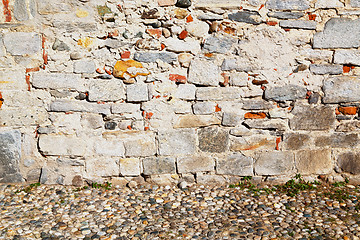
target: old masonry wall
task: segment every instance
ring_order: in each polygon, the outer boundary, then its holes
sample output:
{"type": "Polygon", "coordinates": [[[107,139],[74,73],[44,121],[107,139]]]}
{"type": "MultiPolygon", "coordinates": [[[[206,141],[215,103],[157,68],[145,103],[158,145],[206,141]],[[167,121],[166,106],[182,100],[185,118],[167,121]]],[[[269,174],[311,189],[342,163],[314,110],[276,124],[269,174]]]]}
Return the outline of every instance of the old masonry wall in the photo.
{"type": "Polygon", "coordinates": [[[235,182],[242,176],[252,176],[257,180],[284,180],[299,173],[310,178],[320,175],[334,181],[347,177],[356,181],[360,173],[359,109],[360,95],[360,0],[113,0],[3,0],[0,8],[0,182],[40,181],[47,184],[81,184],[82,180],[125,182],[146,180],[158,183],[197,182],[201,184],[235,182]]]}

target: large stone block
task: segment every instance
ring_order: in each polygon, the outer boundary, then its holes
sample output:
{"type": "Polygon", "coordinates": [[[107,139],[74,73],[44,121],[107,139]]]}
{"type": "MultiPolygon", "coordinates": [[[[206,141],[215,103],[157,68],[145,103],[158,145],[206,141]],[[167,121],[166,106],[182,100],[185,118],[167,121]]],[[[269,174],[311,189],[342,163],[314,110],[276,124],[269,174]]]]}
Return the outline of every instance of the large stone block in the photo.
{"type": "Polygon", "coordinates": [[[243,104],[242,109],[249,110],[267,110],[272,109],[276,107],[277,106],[269,102],[263,100],[257,99],[249,99],[251,100],[247,100],[243,101],[243,104]]]}
{"type": "Polygon", "coordinates": [[[124,100],[126,97],[125,92],[125,88],[123,82],[116,79],[108,80],[100,80],[96,79],[98,80],[90,80],[88,81],[89,89],[89,101],[113,101],[124,100]]]}
{"type": "Polygon", "coordinates": [[[313,47],[316,48],[358,48],[360,45],[360,19],[353,20],[349,18],[331,18],[325,25],[324,31],[315,34],[314,38],[313,47]]]}
{"type": "Polygon", "coordinates": [[[214,102],[197,102],[193,104],[192,107],[194,114],[200,115],[203,114],[211,114],[215,112],[215,108],[217,104],[214,102]]]}
{"type": "Polygon", "coordinates": [[[276,147],[276,137],[272,136],[263,135],[257,134],[255,134],[250,136],[234,137],[231,138],[230,146],[230,150],[233,151],[257,150],[263,149],[270,150],[274,150],[276,147]]]}
{"type": "Polygon", "coordinates": [[[80,77],[82,76],[78,74],[58,73],[48,73],[38,72],[33,74],[32,83],[33,87],[37,88],[46,89],[56,89],[54,90],[63,89],[67,89],[81,91],[85,91],[85,81],[80,77]]]}
{"type": "Polygon", "coordinates": [[[110,105],[108,104],[104,104],[90,103],[85,101],[81,101],[69,100],[66,99],[62,100],[56,100],[51,102],[49,110],[55,112],[87,112],[98,113],[106,115],[110,115],[110,105]]]}
{"type": "Polygon", "coordinates": [[[92,157],[88,159],[87,159],[85,165],[86,163],[86,168],[87,176],[91,179],[93,179],[97,177],[104,177],[119,176],[120,169],[119,166],[119,161],[118,159],[108,158],[96,158],[92,157]]]}
{"type": "Polygon", "coordinates": [[[123,158],[125,159],[120,159],[120,175],[125,176],[139,176],[141,173],[140,159],[136,158],[123,158]]]}
{"type": "Polygon", "coordinates": [[[308,135],[310,134],[296,133],[286,133],[285,135],[284,133],[283,145],[284,143],[284,148],[288,150],[298,150],[303,149],[310,146],[311,144],[311,137],[308,135]]]}
{"type": "Polygon", "coordinates": [[[190,173],[205,172],[209,172],[214,171],[215,167],[215,160],[213,157],[205,155],[189,155],[191,156],[178,157],[177,160],[177,165],[178,173],[190,173]]]}
{"type": "Polygon", "coordinates": [[[85,155],[87,147],[86,141],[83,139],[76,137],[72,136],[58,135],[41,135],[39,139],[39,148],[41,152],[45,155],[54,156],[81,156],[85,155]]]}
{"type": "Polygon", "coordinates": [[[21,135],[19,131],[14,130],[14,131],[1,132],[0,135],[0,183],[10,183],[21,182],[23,181],[22,177],[20,173],[19,164],[21,156],[21,135]]]}
{"type": "Polygon", "coordinates": [[[230,51],[232,47],[237,41],[236,39],[231,37],[217,36],[212,36],[208,38],[205,41],[203,49],[211,53],[222,53],[224,54],[230,51]]]}
{"type": "Polygon", "coordinates": [[[25,75],[23,71],[8,70],[2,69],[1,68],[0,75],[0,87],[1,91],[8,90],[22,90],[26,91],[28,88],[28,87],[25,80],[25,75]]]}
{"type": "MultiPolygon", "coordinates": [[[[313,74],[322,75],[328,74],[332,75],[336,75],[344,73],[343,72],[343,67],[342,65],[332,64],[311,64],[310,66],[310,70],[313,74]]],[[[335,63],[337,63],[336,60],[335,63]]]]}
{"type": "Polygon", "coordinates": [[[206,87],[204,88],[198,88],[196,92],[196,100],[202,101],[213,100],[225,101],[226,100],[232,100],[239,99],[241,96],[243,92],[240,88],[233,87],[225,88],[206,87]]]}
{"type": "Polygon", "coordinates": [[[178,116],[174,121],[173,127],[176,128],[192,128],[209,126],[214,125],[220,125],[222,121],[218,118],[212,115],[181,115],[183,116],[178,116]]]}
{"type": "Polygon", "coordinates": [[[196,59],[192,60],[190,65],[189,72],[188,82],[191,83],[198,85],[209,86],[218,86],[220,81],[222,80],[221,72],[219,67],[214,64],[213,62],[199,59],[196,59]]]}
{"type": "Polygon", "coordinates": [[[334,167],[333,160],[332,162],[331,156],[331,152],[330,148],[325,150],[302,150],[295,153],[295,161],[296,167],[299,173],[302,174],[328,174],[332,172],[334,167]]]}
{"type": "Polygon", "coordinates": [[[337,77],[330,77],[324,81],[323,90],[325,95],[323,99],[324,103],[333,103],[352,102],[356,102],[360,101],[360,81],[357,77],[343,76],[337,77]]]}
{"type": "Polygon", "coordinates": [[[174,95],[177,98],[184,100],[195,100],[195,98],[196,86],[191,84],[182,84],[178,86],[174,95]]]}
{"type": "Polygon", "coordinates": [[[112,139],[95,139],[94,145],[94,149],[97,154],[107,156],[116,156],[123,157],[125,154],[125,150],[123,142],[121,141],[116,140],[112,139]]]}
{"type": "Polygon", "coordinates": [[[270,9],[279,10],[305,10],[309,8],[310,6],[308,1],[306,0],[270,0],[266,1],[266,8],[270,9]]]}
{"type": "Polygon", "coordinates": [[[294,172],[295,168],[294,163],[294,156],[293,152],[285,151],[270,151],[268,152],[261,152],[256,154],[255,159],[255,165],[254,163],[255,173],[258,175],[290,175],[294,172]]]}
{"type": "Polygon", "coordinates": [[[265,99],[269,100],[282,101],[293,101],[297,99],[305,98],[307,92],[306,88],[305,88],[301,86],[289,84],[290,85],[282,86],[276,86],[267,88],[265,92],[265,99]]]}
{"type": "Polygon", "coordinates": [[[178,130],[159,131],[158,135],[159,147],[159,155],[182,155],[193,154],[196,149],[196,138],[194,129],[180,129],[178,130]]]}
{"type": "Polygon", "coordinates": [[[134,59],[140,62],[147,62],[145,63],[155,62],[158,60],[160,60],[169,64],[177,60],[177,54],[169,52],[138,52],[134,54],[134,59]]]}
{"type": "Polygon", "coordinates": [[[340,168],[341,169],[345,172],[348,172],[352,174],[360,174],[360,153],[358,152],[351,151],[343,153],[342,153],[337,156],[337,163],[340,168]]]}
{"type": "Polygon", "coordinates": [[[276,130],[280,131],[284,131],[288,128],[287,127],[288,124],[286,120],[270,119],[246,119],[243,124],[249,128],[260,129],[276,130]]]}
{"type": "Polygon", "coordinates": [[[143,171],[144,175],[166,174],[172,174],[176,173],[175,158],[171,157],[150,157],[152,158],[147,158],[143,159],[143,171]]]}
{"type": "Polygon", "coordinates": [[[317,23],[315,21],[299,20],[284,20],[279,22],[280,27],[287,28],[302,29],[311,30],[315,30],[316,28],[317,23]]]}
{"type": "Polygon", "coordinates": [[[156,154],[155,135],[152,133],[143,133],[135,132],[137,133],[128,136],[128,137],[124,136],[125,156],[130,157],[143,157],[152,156],[156,154]]]}
{"type": "Polygon", "coordinates": [[[207,127],[209,128],[204,128],[199,130],[198,133],[199,143],[199,147],[201,151],[206,152],[219,153],[227,151],[229,143],[229,133],[227,130],[223,130],[217,127],[207,127]]]}
{"type": "Polygon", "coordinates": [[[19,108],[18,107],[14,108],[8,108],[0,109],[0,126],[4,127],[9,126],[7,127],[14,126],[34,126],[43,124],[48,118],[48,113],[45,108],[41,107],[23,107],[19,108]]]}
{"type": "Polygon", "coordinates": [[[358,50],[336,50],[334,56],[334,63],[339,64],[343,64],[358,65],[356,66],[360,65],[360,54],[358,50]]]}
{"type": "Polygon", "coordinates": [[[328,130],[332,128],[335,122],[335,116],[334,109],[328,106],[323,106],[301,105],[296,105],[292,111],[293,117],[290,121],[290,128],[294,130],[328,130]]]}
{"type": "Polygon", "coordinates": [[[10,32],[5,34],[3,39],[5,47],[8,53],[18,56],[21,55],[29,54],[29,55],[38,53],[41,49],[41,40],[40,35],[36,33],[18,32],[10,32]]]}
{"type": "Polygon", "coordinates": [[[322,136],[317,136],[315,139],[315,146],[323,148],[329,147],[332,148],[353,148],[359,145],[359,135],[354,133],[347,134],[343,133],[334,133],[334,134],[322,136]]]}
{"type": "Polygon", "coordinates": [[[218,174],[229,175],[248,176],[252,176],[253,174],[253,158],[249,157],[246,156],[241,153],[234,153],[222,158],[218,158],[216,162],[216,173],[218,174]]]}
{"type": "Polygon", "coordinates": [[[149,95],[148,86],[145,84],[134,84],[127,86],[126,93],[126,98],[128,102],[144,102],[149,101],[149,95]]]}

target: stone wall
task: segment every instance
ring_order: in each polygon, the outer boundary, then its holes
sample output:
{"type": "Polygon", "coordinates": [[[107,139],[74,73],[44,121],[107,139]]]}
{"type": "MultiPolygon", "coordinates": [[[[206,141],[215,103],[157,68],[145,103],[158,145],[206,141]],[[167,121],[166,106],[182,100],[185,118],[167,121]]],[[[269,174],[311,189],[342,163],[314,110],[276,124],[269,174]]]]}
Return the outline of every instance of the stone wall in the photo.
{"type": "Polygon", "coordinates": [[[161,183],[185,181],[202,183],[233,182],[242,176],[252,176],[258,180],[285,179],[297,173],[312,177],[322,174],[330,179],[340,179],[345,176],[355,180],[360,173],[359,108],[360,96],[360,0],[109,0],[2,0],[0,9],[0,182],[40,181],[49,184],[79,184],[82,180],[123,182],[148,180],[161,183]]]}

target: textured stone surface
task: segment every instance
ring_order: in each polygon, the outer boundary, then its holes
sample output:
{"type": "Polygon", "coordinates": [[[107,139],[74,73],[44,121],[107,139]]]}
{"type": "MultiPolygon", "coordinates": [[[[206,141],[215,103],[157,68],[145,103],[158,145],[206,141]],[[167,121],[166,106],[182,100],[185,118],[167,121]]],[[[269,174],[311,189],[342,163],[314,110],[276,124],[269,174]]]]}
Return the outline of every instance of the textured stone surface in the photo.
{"type": "Polygon", "coordinates": [[[336,50],[334,56],[334,63],[339,64],[345,64],[356,65],[360,65],[360,55],[359,51],[355,50],[336,50]]]}
{"type": "Polygon", "coordinates": [[[97,154],[107,156],[116,156],[123,157],[125,154],[125,150],[123,142],[115,140],[100,139],[96,139],[94,145],[94,149],[97,154]]]}
{"type": "Polygon", "coordinates": [[[322,136],[317,136],[315,140],[315,146],[323,148],[327,147],[334,148],[345,148],[349,147],[353,148],[359,145],[359,138],[358,134],[350,134],[338,133],[334,133],[334,134],[322,136]]]}
{"type": "Polygon", "coordinates": [[[314,30],[316,29],[316,25],[317,25],[315,21],[297,20],[284,20],[279,22],[279,25],[284,28],[292,28],[299,29],[314,30]]]}
{"type": "Polygon", "coordinates": [[[321,8],[325,9],[330,8],[339,8],[344,7],[344,5],[341,1],[337,0],[317,0],[315,4],[315,8],[321,8]]]}
{"type": "Polygon", "coordinates": [[[223,113],[222,124],[223,126],[234,127],[238,125],[243,118],[244,117],[240,114],[235,112],[225,112],[223,113]]]}
{"type": "Polygon", "coordinates": [[[286,133],[283,140],[285,149],[290,150],[298,150],[303,149],[310,146],[311,144],[311,139],[309,135],[310,134],[294,133],[286,133]]]}
{"type": "Polygon", "coordinates": [[[185,100],[194,100],[195,98],[196,86],[188,84],[184,84],[186,85],[179,85],[176,90],[175,94],[174,94],[176,98],[182,99],[185,100]]]}
{"type": "Polygon", "coordinates": [[[309,8],[309,2],[306,0],[269,0],[266,2],[266,6],[268,9],[281,10],[305,10],[309,8]]]}
{"type": "Polygon", "coordinates": [[[260,15],[258,12],[254,11],[238,11],[240,12],[230,14],[228,15],[229,19],[235,21],[239,22],[243,22],[251,24],[260,24],[261,20],[260,15]]]}
{"type": "Polygon", "coordinates": [[[79,60],[74,62],[74,73],[94,73],[96,69],[95,62],[91,60],[79,60]]]}
{"type": "Polygon", "coordinates": [[[107,115],[110,115],[110,105],[106,104],[102,104],[90,103],[82,101],[66,100],[56,100],[52,102],[51,101],[49,110],[51,111],[58,112],[86,112],[99,113],[107,115]]]}
{"type": "Polygon", "coordinates": [[[116,80],[115,79],[111,80],[103,80],[95,79],[97,80],[92,80],[88,81],[89,91],[88,90],[88,95],[89,101],[115,101],[122,100],[126,98],[125,91],[125,87],[122,81],[116,80]]]}
{"type": "Polygon", "coordinates": [[[85,154],[86,150],[86,143],[83,139],[72,136],[54,135],[41,135],[39,139],[39,148],[41,152],[45,155],[49,155],[56,156],[60,155],[75,156],[82,156],[85,154]]]}
{"type": "Polygon", "coordinates": [[[300,12],[279,12],[281,11],[277,12],[277,11],[275,12],[269,12],[268,15],[270,17],[278,18],[279,19],[298,19],[304,16],[304,13],[300,12]]]}
{"type": "MultiPolygon", "coordinates": [[[[330,64],[311,64],[310,67],[310,71],[314,74],[323,75],[327,74],[334,75],[342,74],[343,72],[343,67],[342,65],[330,64]]],[[[339,63],[337,62],[335,61],[335,63],[339,63]]]]}
{"type": "Polygon", "coordinates": [[[22,182],[23,180],[21,175],[19,166],[21,157],[21,136],[19,131],[13,130],[15,131],[8,131],[0,133],[0,183],[9,183],[22,182]]]}
{"type": "Polygon", "coordinates": [[[358,0],[350,0],[350,3],[351,7],[360,7],[360,1],[358,0]]]}
{"type": "Polygon", "coordinates": [[[232,47],[237,41],[235,38],[222,36],[212,36],[208,38],[205,41],[203,49],[211,53],[222,53],[224,54],[230,51],[232,47]]]}
{"type": "Polygon", "coordinates": [[[29,19],[29,16],[27,10],[26,1],[24,0],[16,0],[14,6],[14,11],[13,11],[15,18],[19,21],[24,21],[29,19]]]}
{"type": "Polygon", "coordinates": [[[270,151],[268,152],[261,152],[256,154],[255,159],[254,167],[256,175],[289,175],[294,172],[294,154],[291,152],[285,151],[279,152],[281,151],[270,151]]]}
{"type": "Polygon", "coordinates": [[[144,172],[143,170],[144,175],[164,174],[170,174],[175,173],[176,169],[175,164],[175,158],[171,157],[150,157],[152,158],[147,158],[143,159],[143,166],[144,172]]]}
{"type": "Polygon", "coordinates": [[[214,102],[197,102],[193,104],[192,107],[194,114],[211,114],[215,112],[215,108],[217,104],[214,102]]]}
{"type": "Polygon", "coordinates": [[[12,55],[16,55],[33,54],[38,53],[41,49],[41,42],[39,34],[35,33],[15,32],[5,33],[4,36],[3,41],[6,49],[8,53],[12,55]]]}
{"type": "Polygon", "coordinates": [[[177,60],[177,56],[175,53],[167,52],[138,52],[134,54],[134,59],[140,62],[145,62],[147,63],[152,62],[156,62],[156,60],[160,60],[167,63],[172,63],[172,62],[177,60]]]}
{"type": "Polygon", "coordinates": [[[240,98],[242,91],[240,88],[222,88],[208,87],[206,88],[198,88],[196,92],[196,100],[204,101],[209,100],[234,100],[240,98]]]}
{"type": "Polygon", "coordinates": [[[134,134],[127,137],[127,136],[124,137],[125,155],[125,156],[130,157],[143,157],[152,156],[156,154],[155,135],[152,133],[137,133],[136,135],[134,134]]]}
{"type": "Polygon", "coordinates": [[[266,110],[271,109],[275,107],[277,107],[276,106],[266,101],[258,99],[251,99],[249,100],[245,100],[243,103],[242,109],[249,110],[266,110]]]}
{"type": "Polygon", "coordinates": [[[214,171],[215,165],[215,160],[213,157],[205,155],[194,155],[196,156],[191,155],[191,156],[178,157],[177,160],[177,164],[178,172],[181,173],[190,173],[205,172],[209,172],[214,171]]]}
{"type": "Polygon", "coordinates": [[[295,161],[296,167],[299,173],[304,175],[305,174],[328,174],[332,171],[334,166],[333,162],[331,158],[331,150],[302,150],[295,153],[295,161]]]}
{"type": "Polygon", "coordinates": [[[296,85],[287,85],[285,86],[278,86],[267,88],[265,92],[265,99],[269,99],[277,101],[284,101],[295,100],[301,98],[305,98],[306,94],[306,89],[303,87],[296,85]]]}
{"type": "Polygon", "coordinates": [[[325,106],[318,106],[300,105],[296,105],[291,113],[295,116],[290,120],[290,128],[294,130],[329,130],[334,125],[335,121],[335,116],[334,111],[331,107],[325,106]]]}
{"type": "Polygon", "coordinates": [[[222,1],[212,0],[198,0],[200,1],[196,1],[194,5],[197,8],[228,8],[226,9],[238,8],[242,5],[241,4],[239,1],[235,0],[226,0],[222,1]]]}
{"type": "Polygon", "coordinates": [[[272,150],[275,149],[276,145],[276,138],[272,136],[262,135],[258,134],[254,134],[250,136],[245,136],[233,138],[231,138],[230,146],[230,150],[233,151],[242,151],[259,150],[264,149],[268,150],[272,150]]]}
{"type": "Polygon", "coordinates": [[[135,84],[127,86],[126,91],[126,97],[128,102],[144,102],[149,100],[149,95],[148,88],[146,84],[135,84]]]}
{"type": "Polygon", "coordinates": [[[351,102],[355,102],[360,101],[360,82],[358,78],[354,77],[342,76],[338,76],[340,77],[332,77],[325,80],[324,83],[323,90],[325,95],[323,99],[324,103],[332,103],[351,102]]]}
{"type": "Polygon", "coordinates": [[[341,169],[345,172],[348,172],[352,174],[360,174],[360,154],[359,152],[355,152],[351,151],[353,152],[348,152],[342,153],[337,156],[337,163],[340,168],[341,169]]]}
{"type": "Polygon", "coordinates": [[[158,136],[159,150],[159,154],[162,155],[183,155],[192,154],[195,152],[196,148],[196,140],[195,133],[194,129],[183,129],[181,130],[180,130],[159,131],[158,136]]]}
{"type": "Polygon", "coordinates": [[[219,125],[221,122],[222,121],[218,118],[214,116],[210,115],[182,115],[184,116],[180,116],[174,120],[174,128],[187,128],[202,127],[214,125],[219,125]]]}
{"type": "Polygon", "coordinates": [[[56,73],[44,73],[38,72],[40,73],[34,73],[33,75],[32,84],[35,88],[56,89],[69,89],[81,91],[85,91],[85,82],[81,77],[79,74],[56,73]]]}
{"type": "Polygon", "coordinates": [[[191,83],[198,85],[209,86],[218,86],[220,81],[222,80],[219,67],[214,66],[212,62],[204,60],[196,59],[191,61],[191,64],[189,69],[189,73],[188,82],[191,83]],[[199,69],[203,69],[200,72],[199,69]]]}
{"type": "Polygon", "coordinates": [[[117,159],[107,158],[91,158],[86,160],[86,168],[88,173],[91,173],[92,177],[101,177],[118,176],[119,174],[119,162],[117,159]]]}
{"type": "Polygon", "coordinates": [[[140,159],[136,158],[123,158],[125,159],[120,159],[120,175],[123,176],[139,176],[141,173],[141,168],[140,163],[141,165],[140,159]]]}
{"type": "Polygon", "coordinates": [[[221,158],[217,159],[216,164],[216,170],[217,174],[231,175],[246,176],[252,176],[253,174],[253,158],[249,157],[246,156],[240,153],[234,153],[229,155],[225,158],[221,158]]]}
{"type": "Polygon", "coordinates": [[[199,130],[198,132],[199,144],[199,148],[201,151],[208,152],[217,153],[224,152],[228,149],[229,139],[229,135],[228,131],[215,127],[211,127],[209,128],[204,128],[199,130]]]}

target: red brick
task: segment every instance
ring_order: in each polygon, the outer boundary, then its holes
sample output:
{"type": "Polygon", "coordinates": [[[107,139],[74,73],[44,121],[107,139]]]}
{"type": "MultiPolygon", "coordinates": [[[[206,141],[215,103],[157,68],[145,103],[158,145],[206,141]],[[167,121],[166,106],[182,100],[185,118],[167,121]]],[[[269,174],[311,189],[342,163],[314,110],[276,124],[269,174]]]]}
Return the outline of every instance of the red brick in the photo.
{"type": "Polygon", "coordinates": [[[245,114],[244,118],[247,119],[262,119],[266,118],[266,113],[262,112],[255,113],[251,112],[249,112],[245,114]]]}
{"type": "Polygon", "coordinates": [[[186,38],[188,36],[188,32],[185,30],[184,30],[179,34],[178,38],[179,36],[179,39],[183,39],[182,40],[186,38]]]}
{"type": "Polygon", "coordinates": [[[339,106],[338,111],[341,113],[345,115],[356,115],[358,108],[359,107],[340,107],[339,106]]]}
{"type": "Polygon", "coordinates": [[[175,81],[177,83],[186,83],[187,81],[187,80],[186,76],[184,76],[176,74],[169,74],[169,78],[171,81],[175,81]]]}
{"type": "Polygon", "coordinates": [[[193,18],[192,15],[190,15],[186,17],[186,22],[188,23],[193,22],[193,18]]]}
{"type": "Polygon", "coordinates": [[[160,38],[162,34],[162,30],[160,29],[146,29],[146,32],[153,37],[160,38]]]}
{"type": "Polygon", "coordinates": [[[126,59],[130,58],[131,52],[129,51],[125,51],[121,53],[121,57],[122,59],[126,59]]]}

